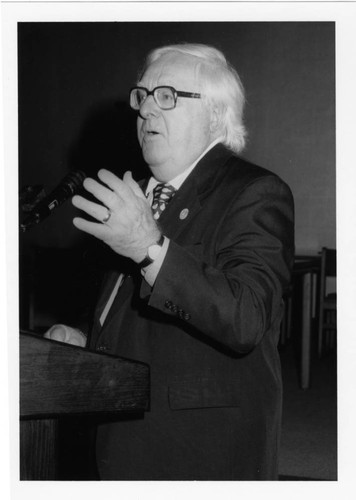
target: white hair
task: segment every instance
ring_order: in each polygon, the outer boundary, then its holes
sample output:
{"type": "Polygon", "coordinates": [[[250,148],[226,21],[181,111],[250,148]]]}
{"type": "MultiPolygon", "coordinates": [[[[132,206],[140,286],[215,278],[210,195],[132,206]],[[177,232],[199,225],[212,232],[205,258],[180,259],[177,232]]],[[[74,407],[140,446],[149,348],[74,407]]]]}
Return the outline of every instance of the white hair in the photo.
{"type": "Polygon", "coordinates": [[[223,143],[235,153],[241,152],[245,145],[246,134],[246,130],[243,123],[243,112],[245,101],[245,94],[243,86],[239,76],[235,69],[228,63],[222,52],[213,47],[202,44],[195,44],[181,43],[183,44],[169,45],[155,49],[148,54],[143,71],[151,64],[164,55],[172,53],[176,53],[197,58],[197,74],[201,88],[202,97],[209,106],[217,111],[218,119],[218,129],[223,139],[223,143]]]}

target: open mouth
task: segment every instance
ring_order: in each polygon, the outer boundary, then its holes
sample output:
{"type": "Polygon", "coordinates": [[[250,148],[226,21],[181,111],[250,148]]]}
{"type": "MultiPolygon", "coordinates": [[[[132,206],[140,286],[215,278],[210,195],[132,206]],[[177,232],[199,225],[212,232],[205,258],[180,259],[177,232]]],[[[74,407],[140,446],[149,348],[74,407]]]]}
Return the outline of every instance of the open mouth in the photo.
{"type": "Polygon", "coordinates": [[[152,139],[159,136],[160,135],[159,132],[158,132],[154,130],[146,130],[146,132],[144,134],[145,139],[152,139]]]}

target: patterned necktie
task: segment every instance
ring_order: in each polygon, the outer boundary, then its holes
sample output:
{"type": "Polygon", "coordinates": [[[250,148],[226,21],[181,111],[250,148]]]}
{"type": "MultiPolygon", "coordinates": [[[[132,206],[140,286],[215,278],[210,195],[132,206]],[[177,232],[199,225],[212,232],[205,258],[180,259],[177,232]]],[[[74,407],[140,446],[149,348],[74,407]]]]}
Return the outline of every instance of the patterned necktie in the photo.
{"type": "Polygon", "coordinates": [[[153,217],[157,220],[165,209],[169,202],[173,197],[176,192],[176,189],[168,183],[160,183],[155,186],[153,192],[152,209],[153,217]]]}

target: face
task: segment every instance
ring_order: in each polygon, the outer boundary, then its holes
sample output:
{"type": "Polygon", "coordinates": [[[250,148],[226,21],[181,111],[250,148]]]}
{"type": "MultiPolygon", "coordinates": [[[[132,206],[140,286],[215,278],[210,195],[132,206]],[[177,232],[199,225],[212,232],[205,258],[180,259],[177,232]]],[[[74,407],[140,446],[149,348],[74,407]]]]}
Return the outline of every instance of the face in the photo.
{"type": "MultiPolygon", "coordinates": [[[[189,167],[203,152],[213,140],[210,130],[210,113],[201,99],[178,97],[176,107],[171,110],[162,110],[156,103],[152,95],[147,97],[140,109],[137,121],[137,128],[138,138],[144,158],[155,178],[161,181],[169,181],[189,167]]],[[[193,57],[167,53],[148,67],[138,85],[151,90],[160,85],[173,86],[177,91],[200,92],[195,70],[196,64],[193,57]]]]}

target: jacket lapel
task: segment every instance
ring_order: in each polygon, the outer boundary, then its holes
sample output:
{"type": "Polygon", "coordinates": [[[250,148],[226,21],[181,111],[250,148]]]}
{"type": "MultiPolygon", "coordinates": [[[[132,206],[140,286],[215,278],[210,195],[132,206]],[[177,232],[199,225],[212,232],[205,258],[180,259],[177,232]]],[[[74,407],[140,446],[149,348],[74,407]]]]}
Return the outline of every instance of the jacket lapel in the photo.
{"type": "Polygon", "coordinates": [[[171,239],[176,238],[179,234],[190,221],[201,209],[201,204],[197,192],[197,188],[195,184],[191,183],[185,186],[180,188],[166,209],[161,216],[159,222],[164,234],[171,239]]]}
{"type": "Polygon", "coordinates": [[[214,185],[219,173],[220,167],[233,155],[223,145],[218,144],[203,157],[182,185],[161,216],[159,222],[164,234],[171,239],[177,238],[182,231],[202,208],[202,203],[204,199],[210,191],[214,190],[214,185]]]}

